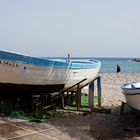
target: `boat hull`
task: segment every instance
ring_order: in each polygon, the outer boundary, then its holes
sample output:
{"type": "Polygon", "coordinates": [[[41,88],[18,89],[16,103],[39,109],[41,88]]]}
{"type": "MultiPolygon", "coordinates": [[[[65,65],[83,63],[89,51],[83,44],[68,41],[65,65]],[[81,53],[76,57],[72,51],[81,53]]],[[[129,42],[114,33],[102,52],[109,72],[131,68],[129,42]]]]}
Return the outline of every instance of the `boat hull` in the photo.
{"type": "Polygon", "coordinates": [[[70,87],[84,79],[88,79],[87,80],[83,82],[80,86],[84,85],[95,78],[100,68],[101,64],[99,61],[95,60],[73,59],[69,61],[63,59],[63,60],[39,58],[31,57],[18,54],[1,51],[0,52],[0,77],[1,91],[10,92],[10,91],[17,92],[26,92],[31,93],[36,92],[34,93],[45,92],[58,92],[63,89],[70,87]]]}
{"type": "Polygon", "coordinates": [[[45,92],[46,93],[57,92],[63,89],[64,87],[64,83],[66,76],[65,74],[67,74],[67,69],[52,68],[44,67],[40,67],[28,65],[18,64],[18,68],[17,66],[12,66],[0,64],[0,87],[1,93],[9,92],[12,93],[32,93],[36,94],[37,93],[41,93],[45,92]],[[26,70],[25,68],[26,66],[26,70]],[[63,76],[62,74],[63,72],[63,76]]]}
{"type": "Polygon", "coordinates": [[[140,111],[140,93],[134,94],[129,94],[123,93],[125,97],[127,103],[131,108],[135,110],[140,111]]]}
{"type": "Polygon", "coordinates": [[[97,66],[99,67],[88,69],[77,69],[79,70],[72,69],[71,68],[70,73],[65,83],[65,88],[68,88],[79,82],[84,79],[87,79],[81,83],[80,84],[81,87],[87,84],[91,81],[97,76],[100,66],[97,66]]]}
{"type": "Polygon", "coordinates": [[[122,86],[123,94],[125,98],[127,103],[130,107],[136,111],[140,111],[140,83],[139,82],[135,83],[137,82],[131,82],[133,83],[129,83],[125,84],[122,86]]]}
{"type": "Polygon", "coordinates": [[[58,92],[64,88],[65,89],[70,87],[82,80],[86,78],[88,80],[86,80],[79,85],[82,86],[86,84],[95,78],[98,72],[100,67],[98,67],[90,69],[65,69],[53,68],[39,67],[28,65],[18,64],[18,67],[14,67],[6,65],[2,65],[1,63],[0,68],[0,87],[1,91],[10,92],[8,91],[19,92],[29,92],[31,93],[36,92],[34,93],[43,92],[58,92]],[[26,70],[23,68],[26,67],[26,70]]]}
{"type": "Polygon", "coordinates": [[[50,67],[40,67],[29,65],[18,64],[18,67],[15,66],[15,67],[7,65],[2,65],[1,63],[0,68],[0,83],[5,83],[22,84],[39,85],[43,85],[64,84],[67,73],[67,69],[63,69],[50,67]]]}

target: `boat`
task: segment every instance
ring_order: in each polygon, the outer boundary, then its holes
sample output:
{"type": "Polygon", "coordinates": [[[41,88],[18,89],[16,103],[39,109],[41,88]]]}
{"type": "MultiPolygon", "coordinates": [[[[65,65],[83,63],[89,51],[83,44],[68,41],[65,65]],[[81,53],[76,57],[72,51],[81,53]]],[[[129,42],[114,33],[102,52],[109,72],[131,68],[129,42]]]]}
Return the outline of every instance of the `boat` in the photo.
{"type": "Polygon", "coordinates": [[[133,110],[134,108],[134,110],[139,112],[140,110],[140,82],[130,82],[125,84],[121,87],[122,89],[124,97],[125,95],[126,102],[133,110]]]}
{"type": "Polygon", "coordinates": [[[130,61],[135,62],[140,62],[140,58],[134,58],[130,59],[130,61]]]}
{"type": "Polygon", "coordinates": [[[4,94],[6,92],[23,93],[41,93],[46,92],[44,93],[51,92],[57,92],[63,89],[65,89],[82,80],[86,78],[85,82],[89,82],[90,80],[94,79],[99,71],[101,64],[99,61],[91,59],[70,59],[72,60],[65,59],[45,58],[41,58],[24,55],[6,51],[0,50],[0,88],[2,93],[2,90],[4,94]]]}

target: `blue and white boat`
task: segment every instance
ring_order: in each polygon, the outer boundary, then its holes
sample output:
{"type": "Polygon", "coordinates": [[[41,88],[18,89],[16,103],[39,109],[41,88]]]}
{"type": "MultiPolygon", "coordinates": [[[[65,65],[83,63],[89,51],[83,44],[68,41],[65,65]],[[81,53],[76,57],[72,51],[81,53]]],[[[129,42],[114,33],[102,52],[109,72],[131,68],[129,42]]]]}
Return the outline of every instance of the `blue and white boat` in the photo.
{"type": "Polygon", "coordinates": [[[33,93],[44,92],[56,92],[69,87],[78,82],[86,78],[87,78],[86,82],[87,82],[95,78],[100,68],[101,64],[99,61],[95,60],[83,60],[85,59],[79,60],[73,60],[67,61],[69,60],[53,59],[48,59],[32,57],[14,53],[4,51],[0,51],[0,87],[1,91],[6,92],[12,91],[17,92],[29,92],[33,93]]]}
{"type": "Polygon", "coordinates": [[[123,91],[124,97],[125,95],[126,102],[131,108],[137,111],[140,111],[140,82],[129,82],[131,83],[127,83],[125,84],[121,87],[123,91]]]}

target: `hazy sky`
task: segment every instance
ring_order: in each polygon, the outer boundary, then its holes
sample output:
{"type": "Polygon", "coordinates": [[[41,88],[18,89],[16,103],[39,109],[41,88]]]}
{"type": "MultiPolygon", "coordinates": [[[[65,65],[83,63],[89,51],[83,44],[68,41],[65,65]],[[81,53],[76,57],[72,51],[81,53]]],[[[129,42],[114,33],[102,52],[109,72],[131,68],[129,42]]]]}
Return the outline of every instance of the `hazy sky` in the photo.
{"type": "Polygon", "coordinates": [[[21,53],[34,56],[66,56],[69,52],[72,56],[109,57],[140,57],[140,0],[0,0],[0,49],[15,52],[21,53]]]}

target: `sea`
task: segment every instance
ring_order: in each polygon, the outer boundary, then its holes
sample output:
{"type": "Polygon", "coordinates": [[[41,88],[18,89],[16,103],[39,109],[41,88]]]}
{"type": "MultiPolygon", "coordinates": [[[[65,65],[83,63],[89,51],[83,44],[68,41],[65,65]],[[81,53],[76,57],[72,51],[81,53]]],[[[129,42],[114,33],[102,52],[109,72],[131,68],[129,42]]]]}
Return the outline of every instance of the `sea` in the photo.
{"type": "Polygon", "coordinates": [[[121,69],[121,72],[124,73],[135,73],[140,72],[140,62],[129,61],[133,58],[93,58],[99,60],[102,64],[101,63],[101,68],[99,72],[102,73],[115,73],[116,71],[116,64],[120,65],[121,69]]]}
{"type": "MultiPolygon", "coordinates": [[[[97,57],[99,58],[92,57],[94,58],[90,57],[89,58],[87,57],[77,57],[73,59],[95,59],[101,62],[101,67],[99,72],[102,73],[116,73],[116,64],[118,64],[121,68],[121,72],[124,73],[136,73],[140,72],[140,62],[129,61],[133,58],[105,58],[97,57]]],[[[36,64],[41,63],[46,63],[45,61],[41,61],[32,57],[27,57],[19,55],[16,54],[3,51],[0,50],[0,59],[4,59],[13,61],[15,60],[22,61],[22,62],[26,61],[26,63],[30,63],[32,62],[36,64]]],[[[68,59],[63,57],[62,57],[61,59],[68,59]]],[[[45,58],[50,58],[48,57],[42,57],[45,58]]],[[[60,59],[60,58],[61,57],[57,58],[60,59]]],[[[74,58],[69,58],[72,59],[74,58]]],[[[55,56],[54,58],[56,58],[55,56]]]]}
{"type": "MultiPolygon", "coordinates": [[[[75,59],[95,59],[101,62],[101,67],[99,72],[102,73],[116,73],[116,64],[120,65],[121,69],[121,72],[124,73],[135,73],[140,72],[140,62],[129,61],[133,58],[103,58],[99,57],[97,58],[93,57],[95,58],[90,57],[90,58],[86,57],[82,57],[78,58],[80,57],[76,58],[78,57],[74,58],[75,59]]],[[[60,58],[63,59],[67,59],[65,58],[60,58]]],[[[72,57],[71,59],[73,59],[72,57]]]]}

